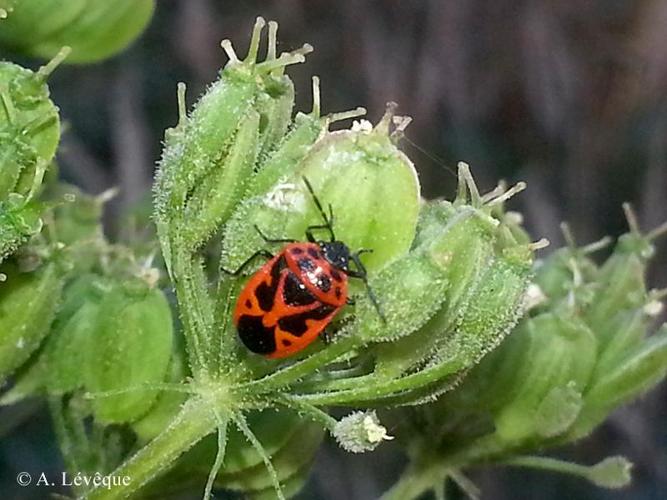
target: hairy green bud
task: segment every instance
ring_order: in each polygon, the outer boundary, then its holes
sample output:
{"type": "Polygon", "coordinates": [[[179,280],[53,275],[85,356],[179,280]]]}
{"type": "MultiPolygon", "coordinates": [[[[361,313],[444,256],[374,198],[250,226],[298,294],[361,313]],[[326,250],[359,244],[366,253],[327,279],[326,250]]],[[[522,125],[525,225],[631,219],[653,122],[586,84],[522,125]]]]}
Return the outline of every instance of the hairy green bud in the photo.
{"type": "Polygon", "coordinates": [[[37,271],[24,273],[14,264],[3,265],[2,271],[6,281],[0,284],[0,380],[4,380],[23,364],[38,347],[48,332],[59,302],[62,286],[61,275],[55,263],[47,263],[37,271]]]}
{"type": "Polygon", "coordinates": [[[152,16],[155,5],[154,0],[117,0],[112,3],[102,0],[69,0],[65,2],[58,0],[20,0],[11,10],[0,31],[0,44],[7,46],[29,55],[46,58],[51,58],[65,45],[72,47],[71,63],[91,63],[107,58],[122,50],[134,40],[145,28],[152,16]]]}
{"type": "Polygon", "coordinates": [[[387,432],[386,428],[382,426],[375,412],[354,412],[340,420],[336,425],[333,431],[333,434],[340,446],[347,451],[354,453],[361,453],[374,450],[382,441],[394,439],[387,432]]]}
{"type": "Polygon", "coordinates": [[[94,330],[93,346],[90,350],[85,379],[85,386],[92,394],[119,391],[119,394],[97,397],[93,400],[94,414],[99,421],[110,423],[129,422],[142,416],[151,408],[158,394],[158,389],[139,391],[135,390],[143,385],[162,382],[166,374],[172,350],[173,334],[171,311],[166,299],[160,290],[151,288],[139,279],[130,283],[114,285],[101,299],[94,330]]]}

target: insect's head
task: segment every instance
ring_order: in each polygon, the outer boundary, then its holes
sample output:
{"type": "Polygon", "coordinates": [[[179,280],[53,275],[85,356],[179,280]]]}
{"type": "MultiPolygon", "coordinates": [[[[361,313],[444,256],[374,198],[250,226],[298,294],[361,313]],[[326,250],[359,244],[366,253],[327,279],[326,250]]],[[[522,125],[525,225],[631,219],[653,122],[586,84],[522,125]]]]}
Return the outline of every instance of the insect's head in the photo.
{"type": "Polygon", "coordinates": [[[318,243],[325,259],[334,267],[345,272],[349,271],[350,252],[349,248],[343,242],[337,241],[332,241],[330,242],[320,242],[318,243]]]}
{"type": "Polygon", "coordinates": [[[368,283],[367,272],[363,264],[360,259],[360,255],[371,250],[363,249],[352,254],[347,246],[342,242],[337,240],[333,228],[333,211],[331,205],[329,205],[329,214],[326,213],[307,178],[303,177],[304,182],[324,223],[320,225],[315,225],[311,226],[306,230],[306,234],[309,241],[318,244],[325,259],[334,267],[344,272],[349,276],[361,279],[365,283],[369,297],[383,322],[386,320],[375,295],[368,283]],[[312,230],[323,229],[328,231],[330,235],[330,240],[326,241],[316,240],[313,236],[312,230]],[[351,270],[349,265],[352,260],[356,269],[351,270]]]}

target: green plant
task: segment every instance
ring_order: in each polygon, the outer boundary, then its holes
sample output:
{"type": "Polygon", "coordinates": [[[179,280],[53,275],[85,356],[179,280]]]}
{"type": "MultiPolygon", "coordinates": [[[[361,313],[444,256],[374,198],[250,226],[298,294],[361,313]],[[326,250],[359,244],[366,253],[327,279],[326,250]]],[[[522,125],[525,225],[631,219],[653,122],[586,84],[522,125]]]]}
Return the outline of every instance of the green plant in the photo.
{"type": "MultiPolygon", "coordinates": [[[[412,463],[386,498],[415,498],[426,490],[442,491],[446,479],[452,479],[474,496],[474,490],[460,470],[485,462],[543,467],[581,475],[602,486],[617,487],[627,482],[627,461],[616,457],[589,468],[525,454],[585,437],[616,407],[655,385],[667,371],[666,330],[647,334],[663,293],[645,290],[645,266],[654,251],[650,242],[666,228],[642,234],[628,206],[630,229],[601,267],[589,256],[599,245],[560,248],[538,266],[533,253],[547,242],[533,242],[504,203],[527,186],[522,183],[480,194],[466,163],[458,164],[458,193],[454,200],[421,200],[415,168],[398,146],[409,118],[397,116],[393,103],[375,126],[362,119],[343,131],[329,131],[331,122],[362,116],[363,110],[321,115],[318,78],[313,78],[313,111],[293,115],[294,88],[285,68],[303,61],[311,46],[278,55],[276,23],[269,23],[267,57],[260,62],[258,51],[265,22],[257,19],[246,58],[240,59],[228,40],[221,43],[230,60],[188,113],[184,85],[178,85],[179,123],[165,133],[164,150],[154,187],[155,223],[163,261],[158,261],[140,245],[111,243],[102,236],[100,218],[105,197],[93,198],[42,174],[52,162],[59,135],[57,111],[43,81],[65,53],[36,73],[5,62],[0,75],[0,162],[0,238],[6,281],[0,285],[0,373],[10,383],[1,400],[6,405],[35,394],[47,398],[65,460],[70,472],[130,479],[126,481],[72,484],[75,495],[87,498],[124,498],[131,495],[162,496],[188,486],[201,487],[208,498],[215,487],[237,490],[258,498],[292,495],[306,482],[309,463],[327,431],[349,452],[371,451],[390,437],[382,422],[391,422],[412,463]],[[248,352],[236,337],[230,314],[248,275],[228,275],[265,243],[254,226],[284,238],[302,239],[305,228],[321,221],[302,179],[310,180],[319,198],[334,211],[337,237],[352,247],[374,249],[364,258],[384,319],[360,286],[351,286],[356,301],[335,318],[331,343],[317,342],[287,361],[265,359],[248,352]],[[337,405],[355,410],[337,420],[327,410],[337,405]],[[17,303],[30,305],[16,315],[17,303]],[[173,287],[176,304],[166,298],[173,287]]],[[[14,32],[11,47],[21,47],[21,32],[14,32]]],[[[96,53],[114,52],[119,46],[111,42],[96,53]]],[[[20,5],[3,12],[19,17],[20,5]]]]}

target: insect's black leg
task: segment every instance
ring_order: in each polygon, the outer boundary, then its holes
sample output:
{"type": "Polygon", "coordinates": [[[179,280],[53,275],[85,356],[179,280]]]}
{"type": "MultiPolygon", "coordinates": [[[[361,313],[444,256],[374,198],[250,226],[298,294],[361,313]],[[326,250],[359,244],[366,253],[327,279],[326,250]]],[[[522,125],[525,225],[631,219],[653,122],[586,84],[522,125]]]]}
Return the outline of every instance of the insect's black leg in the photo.
{"type": "Polygon", "coordinates": [[[365,267],[358,256],[364,251],[368,253],[368,250],[362,250],[351,255],[350,258],[357,268],[357,271],[349,270],[347,272],[348,276],[355,278],[361,279],[364,283],[366,287],[368,295],[379,316],[384,323],[386,323],[386,318],[383,312],[372,288],[369,284],[367,278],[367,272],[365,267]]]}
{"type": "Polygon", "coordinates": [[[321,337],[324,344],[327,345],[333,343],[334,333],[327,327],[320,333],[320,337],[321,337]]]}
{"type": "Polygon", "coordinates": [[[349,305],[354,305],[356,304],[356,300],[352,297],[348,296],[346,299],[346,304],[349,305]]]}
{"type": "Polygon", "coordinates": [[[313,226],[309,226],[306,230],[306,236],[308,241],[312,243],[314,243],[318,241],[313,235],[313,230],[318,230],[325,229],[330,230],[330,226],[328,225],[311,225],[313,226]]]}
{"type": "MultiPolygon", "coordinates": [[[[334,224],[334,217],[332,204],[329,203],[328,206],[329,212],[329,216],[328,225],[330,229],[333,228],[334,224]]],[[[330,231],[331,235],[331,241],[335,241],[335,237],[332,230],[330,231]]]]}
{"type": "Polygon", "coordinates": [[[257,231],[260,236],[265,242],[270,244],[283,243],[294,243],[296,240],[293,239],[283,238],[276,239],[270,238],[263,233],[260,228],[256,225],[254,225],[255,230],[257,231]]]}
{"type": "Polygon", "coordinates": [[[275,256],[266,250],[259,250],[252,255],[245,261],[234,271],[227,270],[221,266],[220,271],[228,275],[235,276],[239,276],[257,257],[261,256],[269,260],[275,256]]]}
{"type": "Polygon", "coordinates": [[[332,225],[333,217],[331,207],[330,205],[330,212],[331,216],[328,217],[321,204],[321,203],[315,194],[312,186],[306,177],[304,175],[303,179],[306,186],[311,195],[315,205],[322,218],[325,224],[320,227],[328,229],[330,236],[331,242],[336,240],[332,225]]]}
{"type": "Polygon", "coordinates": [[[335,332],[331,325],[327,326],[320,334],[323,342],[328,345],[332,343],[335,337],[337,332],[350,323],[354,320],[354,316],[350,315],[343,318],[338,322],[336,328],[335,332]]]}

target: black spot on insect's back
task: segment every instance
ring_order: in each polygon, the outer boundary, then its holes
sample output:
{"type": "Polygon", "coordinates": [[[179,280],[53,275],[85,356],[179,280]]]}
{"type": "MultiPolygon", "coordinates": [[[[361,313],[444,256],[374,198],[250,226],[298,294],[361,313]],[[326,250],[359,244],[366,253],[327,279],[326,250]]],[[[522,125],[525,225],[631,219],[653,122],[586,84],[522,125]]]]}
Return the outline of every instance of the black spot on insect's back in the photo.
{"type": "Polygon", "coordinates": [[[304,253],[303,249],[299,247],[293,247],[290,251],[291,254],[296,255],[300,255],[304,253]]]}
{"type": "Polygon", "coordinates": [[[292,345],[292,342],[290,340],[286,339],[282,339],[281,343],[282,343],[283,346],[288,347],[292,345]]]}
{"type": "Polygon", "coordinates": [[[297,314],[284,317],[278,320],[278,325],[280,329],[295,336],[302,336],[308,329],[308,325],[306,324],[306,320],[322,320],[331,314],[336,309],[332,306],[323,304],[312,310],[297,314]]]}
{"type": "Polygon", "coordinates": [[[281,256],[274,264],[271,269],[271,273],[270,273],[272,281],[272,285],[277,286],[281,271],[287,267],[286,261],[284,257],[285,256],[281,256]]]}
{"type": "Polygon", "coordinates": [[[342,295],[342,291],[340,287],[336,287],[335,292],[335,294],[336,298],[340,299],[342,295]]]}
{"type": "Polygon", "coordinates": [[[317,268],[316,267],[312,260],[308,258],[300,258],[297,263],[300,269],[307,272],[311,272],[315,270],[317,268]]]}
{"type": "Polygon", "coordinates": [[[320,253],[315,249],[313,248],[308,248],[307,253],[313,258],[317,259],[321,257],[320,253]]]}
{"type": "Polygon", "coordinates": [[[272,285],[268,285],[265,283],[261,283],[255,290],[255,295],[258,301],[260,308],[264,311],[270,311],[273,307],[275,296],[276,287],[272,285]]]}
{"type": "Polygon", "coordinates": [[[303,306],[311,304],[316,301],[316,299],[301,282],[296,275],[291,272],[288,272],[285,281],[283,291],[283,299],[286,304],[294,306],[303,306]]]}
{"type": "Polygon", "coordinates": [[[327,293],[331,290],[332,283],[331,280],[327,274],[322,273],[318,277],[317,286],[322,292],[327,293]]]}
{"type": "Polygon", "coordinates": [[[280,257],[273,265],[270,271],[271,280],[270,284],[260,283],[255,290],[255,295],[258,301],[260,308],[264,311],[269,311],[273,308],[276,292],[279,284],[280,274],[286,266],[286,262],[284,257],[280,257]]]}
{"type": "Polygon", "coordinates": [[[245,346],[251,351],[260,354],[268,354],[273,353],[276,349],[274,334],[275,327],[268,328],[263,325],[262,318],[258,316],[242,315],[239,319],[237,327],[239,337],[245,346]]]}
{"type": "Polygon", "coordinates": [[[332,268],[330,272],[330,273],[332,277],[335,281],[340,282],[342,281],[342,277],[340,273],[336,270],[332,268]]]}
{"type": "Polygon", "coordinates": [[[252,303],[250,299],[246,299],[245,301],[245,305],[247,308],[251,308],[252,307],[252,303]]]}

